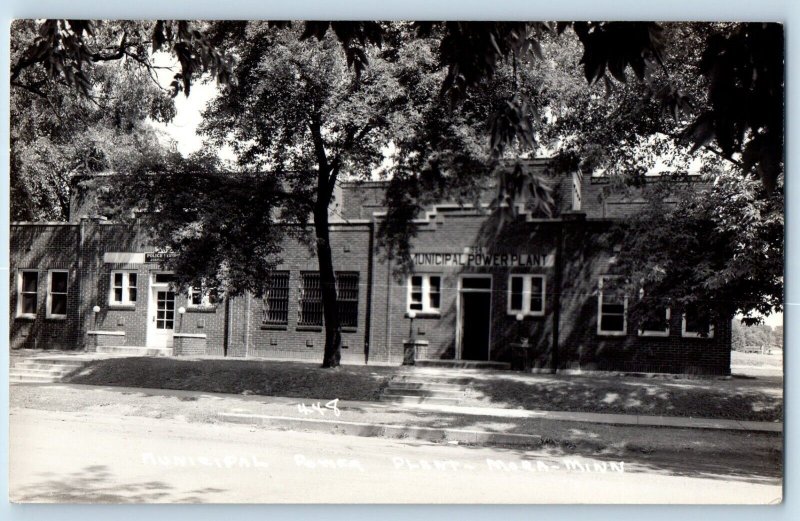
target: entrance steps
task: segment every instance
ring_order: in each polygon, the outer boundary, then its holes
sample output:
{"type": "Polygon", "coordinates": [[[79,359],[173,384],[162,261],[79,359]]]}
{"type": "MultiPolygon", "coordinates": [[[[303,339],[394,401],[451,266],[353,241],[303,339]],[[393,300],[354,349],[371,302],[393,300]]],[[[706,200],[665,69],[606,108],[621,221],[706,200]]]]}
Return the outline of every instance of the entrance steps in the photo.
{"type": "Polygon", "coordinates": [[[486,361],[458,360],[440,360],[415,360],[414,365],[418,367],[449,368],[472,369],[486,369],[507,370],[511,370],[511,364],[506,362],[486,361]]]}
{"type": "Polygon", "coordinates": [[[390,402],[398,404],[418,404],[422,403],[444,405],[457,405],[465,396],[468,391],[470,379],[457,375],[450,377],[443,375],[431,375],[422,373],[418,374],[411,373],[392,377],[380,397],[381,401],[390,402]]]}
{"type": "Polygon", "coordinates": [[[9,378],[9,383],[50,383],[62,381],[63,377],[81,368],[87,362],[73,359],[55,358],[39,358],[25,359],[15,363],[10,369],[9,378]]]}
{"type": "Polygon", "coordinates": [[[173,348],[167,348],[140,346],[99,346],[95,349],[97,353],[113,355],[130,356],[173,356],[173,348]]]}

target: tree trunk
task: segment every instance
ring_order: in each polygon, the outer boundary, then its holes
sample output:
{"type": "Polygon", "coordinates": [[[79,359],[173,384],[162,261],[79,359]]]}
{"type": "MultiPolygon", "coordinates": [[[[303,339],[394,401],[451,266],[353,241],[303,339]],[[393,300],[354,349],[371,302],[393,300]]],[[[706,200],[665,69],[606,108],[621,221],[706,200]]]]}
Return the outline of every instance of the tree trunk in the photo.
{"type": "Polygon", "coordinates": [[[332,255],[329,234],[327,207],[320,204],[315,208],[314,219],[323,311],[325,334],[325,343],[322,368],[331,368],[340,366],[342,340],[338,309],[334,269],[333,271],[332,255]]]}

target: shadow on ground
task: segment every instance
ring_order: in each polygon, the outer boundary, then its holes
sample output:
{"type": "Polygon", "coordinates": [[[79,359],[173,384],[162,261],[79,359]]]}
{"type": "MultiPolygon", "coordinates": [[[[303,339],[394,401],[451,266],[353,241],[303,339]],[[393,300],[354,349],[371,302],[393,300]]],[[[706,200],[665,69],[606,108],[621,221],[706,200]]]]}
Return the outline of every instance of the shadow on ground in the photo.
{"type": "Polygon", "coordinates": [[[118,483],[109,469],[103,465],[91,465],[65,476],[46,473],[40,475],[41,481],[31,484],[26,484],[11,492],[11,497],[14,502],[59,503],[117,503],[202,502],[212,501],[216,494],[225,493],[224,489],[209,487],[180,493],[161,481],[150,481],[135,483],[118,483]]]}

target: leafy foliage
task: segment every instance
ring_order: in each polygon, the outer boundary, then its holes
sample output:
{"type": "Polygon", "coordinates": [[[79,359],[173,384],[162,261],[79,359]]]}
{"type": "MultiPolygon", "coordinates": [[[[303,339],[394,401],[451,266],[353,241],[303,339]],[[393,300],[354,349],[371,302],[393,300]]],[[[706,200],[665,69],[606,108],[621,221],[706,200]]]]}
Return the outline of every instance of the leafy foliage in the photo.
{"type": "Polygon", "coordinates": [[[634,321],[643,316],[653,320],[650,315],[660,307],[675,305],[694,308],[707,318],[731,319],[735,315],[742,315],[745,324],[761,323],[763,316],[783,310],[783,265],[784,201],[781,185],[773,192],[767,193],[759,181],[730,173],[720,173],[705,191],[687,187],[677,194],[670,182],[657,183],[648,190],[650,204],[635,218],[619,226],[609,237],[611,243],[622,245],[615,269],[627,276],[627,295],[639,295],[643,290],[643,298],[632,298],[630,311],[634,321]]]}

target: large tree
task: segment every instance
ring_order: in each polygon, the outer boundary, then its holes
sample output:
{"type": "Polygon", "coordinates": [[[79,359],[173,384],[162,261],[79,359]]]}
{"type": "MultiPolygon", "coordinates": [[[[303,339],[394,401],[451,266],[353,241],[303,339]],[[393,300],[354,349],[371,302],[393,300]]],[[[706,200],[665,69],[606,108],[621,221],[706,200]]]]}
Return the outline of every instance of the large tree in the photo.
{"type": "MultiPolygon", "coordinates": [[[[49,75],[44,69],[24,68],[13,80],[10,94],[11,216],[12,220],[66,220],[69,208],[69,183],[72,175],[111,171],[122,171],[136,164],[160,164],[172,153],[162,137],[146,120],[168,122],[175,116],[174,103],[168,92],[158,86],[136,60],[102,63],[84,73],[88,84],[85,92],[79,92],[64,77],[49,75]]],[[[11,44],[12,61],[18,61],[38,38],[37,24],[31,21],[17,21],[13,24],[11,44]]]]}

